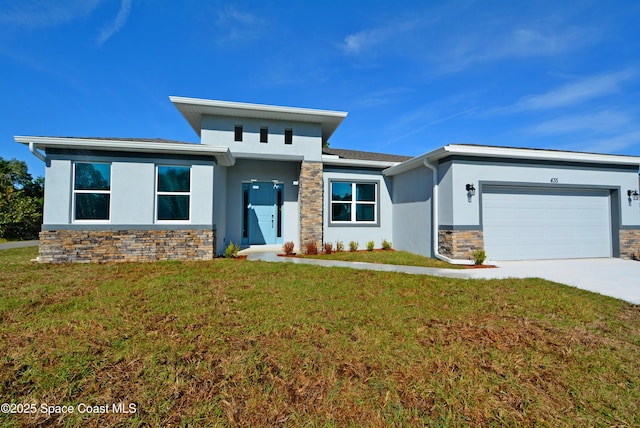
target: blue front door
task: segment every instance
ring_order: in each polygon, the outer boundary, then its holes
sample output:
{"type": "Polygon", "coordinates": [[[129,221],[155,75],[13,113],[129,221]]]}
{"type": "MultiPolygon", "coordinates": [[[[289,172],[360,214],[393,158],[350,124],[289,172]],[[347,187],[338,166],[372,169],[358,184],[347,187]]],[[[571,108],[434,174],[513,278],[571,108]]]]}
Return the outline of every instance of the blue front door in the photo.
{"type": "Polygon", "coordinates": [[[249,218],[249,244],[276,244],[278,225],[279,217],[278,219],[277,188],[273,183],[268,182],[254,183],[249,184],[249,208],[248,212],[249,218]]]}

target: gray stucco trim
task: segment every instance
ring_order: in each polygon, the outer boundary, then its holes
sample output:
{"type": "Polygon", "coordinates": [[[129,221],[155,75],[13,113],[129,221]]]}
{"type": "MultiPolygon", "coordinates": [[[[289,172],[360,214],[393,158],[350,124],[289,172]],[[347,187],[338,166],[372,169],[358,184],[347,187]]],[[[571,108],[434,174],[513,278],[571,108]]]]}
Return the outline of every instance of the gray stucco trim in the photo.
{"type": "Polygon", "coordinates": [[[446,162],[453,162],[463,164],[475,164],[503,166],[506,164],[514,164],[520,166],[524,165],[541,168],[556,167],[567,169],[585,169],[604,170],[627,171],[638,171],[638,165],[603,164],[599,163],[578,162],[549,160],[500,158],[492,157],[482,157],[458,155],[451,155],[438,160],[439,165],[446,162]]]}
{"type": "Polygon", "coordinates": [[[200,155],[193,156],[176,154],[177,155],[148,153],[134,153],[111,151],[85,151],[62,149],[46,149],[47,159],[56,160],[85,161],[108,162],[144,162],[148,163],[165,162],[170,162],[199,165],[216,165],[215,159],[211,155],[211,159],[207,159],[200,155]]]}
{"type": "MultiPolygon", "coordinates": [[[[369,227],[380,228],[380,192],[381,180],[362,180],[347,178],[332,178],[328,180],[327,199],[328,204],[327,211],[327,227],[369,227]],[[333,182],[347,182],[359,184],[376,184],[376,222],[374,223],[353,222],[343,223],[336,223],[331,220],[332,213],[331,186],[333,182]]],[[[353,195],[354,199],[355,195],[353,195]]]]}
{"type": "Polygon", "coordinates": [[[167,224],[142,225],[140,224],[126,225],[104,224],[47,224],[42,226],[42,231],[67,230],[107,231],[126,230],[210,230],[216,230],[216,225],[206,225],[184,224],[177,225],[167,224]]]}
{"type": "Polygon", "coordinates": [[[623,230],[640,230],[640,225],[623,225],[619,227],[621,228],[619,229],[623,230]]]}
{"type": "Polygon", "coordinates": [[[444,231],[482,231],[482,226],[480,225],[439,225],[439,230],[444,231]]]}

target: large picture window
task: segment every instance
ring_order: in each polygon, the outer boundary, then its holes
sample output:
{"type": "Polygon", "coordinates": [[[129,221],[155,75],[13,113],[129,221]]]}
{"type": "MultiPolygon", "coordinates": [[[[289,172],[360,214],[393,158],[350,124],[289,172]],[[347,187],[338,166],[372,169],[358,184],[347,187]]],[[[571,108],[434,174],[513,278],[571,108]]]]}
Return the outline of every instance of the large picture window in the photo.
{"type": "Polygon", "coordinates": [[[74,203],[74,220],[110,220],[110,206],[111,164],[107,163],[94,163],[76,162],[74,165],[74,181],[73,185],[74,203]]]}
{"type": "Polygon", "coordinates": [[[157,221],[188,221],[190,218],[190,182],[191,168],[187,166],[157,166],[157,221]]]}
{"type": "Polygon", "coordinates": [[[332,181],[331,184],[331,223],[377,223],[377,183],[332,181]]]}

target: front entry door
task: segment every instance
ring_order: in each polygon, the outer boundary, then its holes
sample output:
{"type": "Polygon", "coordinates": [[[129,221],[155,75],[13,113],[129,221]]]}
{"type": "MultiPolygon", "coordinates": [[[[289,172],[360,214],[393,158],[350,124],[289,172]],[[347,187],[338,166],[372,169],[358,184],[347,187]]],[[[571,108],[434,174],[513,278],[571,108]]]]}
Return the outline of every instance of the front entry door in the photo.
{"type": "Polygon", "coordinates": [[[266,244],[274,244],[278,243],[281,237],[281,223],[282,185],[269,182],[255,182],[249,184],[249,205],[245,215],[249,216],[248,228],[249,230],[249,244],[261,245],[266,244]]]}

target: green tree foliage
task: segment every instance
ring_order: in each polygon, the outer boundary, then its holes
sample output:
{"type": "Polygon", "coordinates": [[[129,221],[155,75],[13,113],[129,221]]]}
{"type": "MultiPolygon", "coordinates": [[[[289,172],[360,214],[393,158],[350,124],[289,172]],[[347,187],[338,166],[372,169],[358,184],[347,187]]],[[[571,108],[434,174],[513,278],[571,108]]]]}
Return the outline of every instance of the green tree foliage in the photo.
{"type": "Polygon", "coordinates": [[[44,181],[42,177],[33,178],[28,172],[26,162],[15,159],[7,160],[0,157],[0,237],[8,239],[30,239],[37,238],[42,222],[42,211],[44,195],[44,181]]]}

